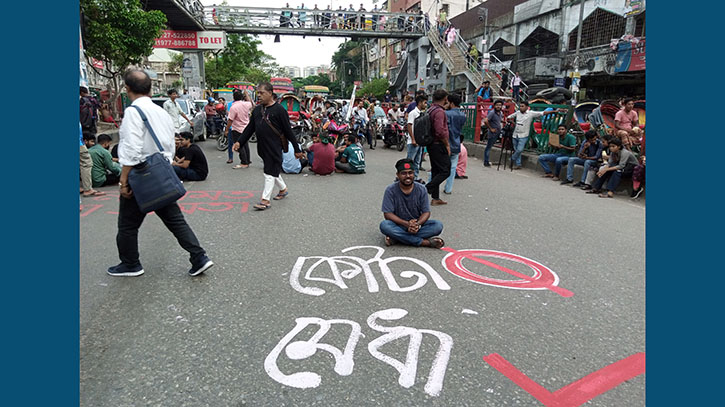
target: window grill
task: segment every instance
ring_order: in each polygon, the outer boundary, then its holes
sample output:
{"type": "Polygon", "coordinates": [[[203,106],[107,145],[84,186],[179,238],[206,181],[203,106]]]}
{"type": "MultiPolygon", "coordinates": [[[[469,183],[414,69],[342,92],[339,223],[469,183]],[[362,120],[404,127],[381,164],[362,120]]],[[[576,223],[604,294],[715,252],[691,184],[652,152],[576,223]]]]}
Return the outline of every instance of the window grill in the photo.
{"type": "MultiPolygon", "coordinates": [[[[610,44],[611,39],[618,38],[625,34],[626,24],[626,18],[602,9],[598,9],[582,21],[582,27],[581,48],[586,48],[610,44]]],[[[578,25],[569,33],[569,50],[575,50],[577,45],[578,25]]]]}

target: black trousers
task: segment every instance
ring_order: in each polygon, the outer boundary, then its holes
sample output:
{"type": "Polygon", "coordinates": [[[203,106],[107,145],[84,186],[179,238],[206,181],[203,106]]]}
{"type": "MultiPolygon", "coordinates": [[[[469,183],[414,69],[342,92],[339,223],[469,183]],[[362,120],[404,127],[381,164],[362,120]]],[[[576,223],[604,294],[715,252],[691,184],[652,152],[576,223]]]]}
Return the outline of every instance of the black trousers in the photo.
{"type": "MultiPolygon", "coordinates": [[[[248,142],[243,145],[241,145],[238,151],[241,164],[246,165],[251,165],[251,158],[249,146],[248,142]]],[[[237,142],[241,137],[241,133],[232,130],[231,135],[232,133],[232,139],[230,145],[237,142]]]]}
{"type": "Polygon", "coordinates": [[[451,164],[447,149],[443,143],[435,142],[426,148],[427,149],[431,166],[431,180],[426,185],[429,194],[431,195],[432,199],[440,199],[440,184],[446,180],[450,175],[451,164]]]}
{"type": "MultiPolygon", "coordinates": [[[[140,210],[134,197],[126,198],[120,196],[119,201],[118,230],[116,240],[120,260],[124,264],[130,266],[140,266],[138,246],[138,231],[146,215],[140,210]]],[[[177,203],[173,203],[161,209],[154,211],[176,238],[181,247],[190,253],[189,261],[193,262],[206,253],[200,245],[197,238],[185,220],[177,203]]]]}

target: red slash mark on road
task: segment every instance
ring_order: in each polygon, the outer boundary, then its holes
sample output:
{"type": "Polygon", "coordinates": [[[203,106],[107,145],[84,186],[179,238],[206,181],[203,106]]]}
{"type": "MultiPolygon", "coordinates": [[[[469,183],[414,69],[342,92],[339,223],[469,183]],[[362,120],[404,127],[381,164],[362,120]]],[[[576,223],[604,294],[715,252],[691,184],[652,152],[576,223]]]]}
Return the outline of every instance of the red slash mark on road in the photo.
{"type": "Polygon", "coordinates": [[[451,253],[444,260],[444,265],[448,271],[462,278],[482,284],[494,285],[511,288],[525,288],[534,289],[545,288],[566,298],[574,296],[573,292],[555,285],[558,279],[549,268],[533,260],[513,254],[489,250],[456,250],[449,247],[442,247],[441,250],[451,253]],[[471,272],[465,268],[461,261],[465,258],[509,274],[521,280],[519,281],[505,281],[482,277],[471,272]],[[535,272],[535,276],[529,276],[479,257],[485,256],[518,262],[532,268],[535,272]]]}
{"type": "Polygon", "coordinates": [[[509,362],[498,354],[494,353],[484,357],[483,360],[537,399],[547,407],[574,407],[579,406],[605,392],[617,386],[623,382],[645,373],[645,353],[637,353],[603,368],[580,379],[552,393],[525,375],[509,362]]]}

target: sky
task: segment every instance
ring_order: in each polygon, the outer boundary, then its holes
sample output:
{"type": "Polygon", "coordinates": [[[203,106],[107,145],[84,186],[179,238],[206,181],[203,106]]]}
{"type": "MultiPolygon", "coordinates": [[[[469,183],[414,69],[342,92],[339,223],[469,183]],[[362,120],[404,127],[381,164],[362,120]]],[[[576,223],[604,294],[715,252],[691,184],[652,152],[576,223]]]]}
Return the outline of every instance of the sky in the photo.
{"type": "MultiPolygon", "coordinates": [[[[274,35],[260,35],[256,37],[262,42],[261,50],[273,57],[280,66],[297,66],[301,68],[308,66],[330,65],[332,56],[337,50],[339,45],[350,38],[336,37],[312,37],[308,36],[304,39],[300,36],[281,36],[279,43],[274,43],[274,35]]],[[[313,9],[316,3],[319,9],[326,9],[329,4],[333,10],[341,6],[345,9],[351,4],[358,10],[361,2],[366,10],[372,10],[375,6],[372,0],[332,0],[324,1],[317,1],[304,2],[305,8],[313,9]]],[[[304,3],[300,1],[274,0],[227,0],[228,5],[233,6],[282,8],[288,3],[294,9],[304,3]]],[[[202,5],[209,6],[215,4],[221,4],[221,0],[201,0],[202,5]]],[[[377,5],[382,4],[382,0],[377,0],[377,5]]]]}

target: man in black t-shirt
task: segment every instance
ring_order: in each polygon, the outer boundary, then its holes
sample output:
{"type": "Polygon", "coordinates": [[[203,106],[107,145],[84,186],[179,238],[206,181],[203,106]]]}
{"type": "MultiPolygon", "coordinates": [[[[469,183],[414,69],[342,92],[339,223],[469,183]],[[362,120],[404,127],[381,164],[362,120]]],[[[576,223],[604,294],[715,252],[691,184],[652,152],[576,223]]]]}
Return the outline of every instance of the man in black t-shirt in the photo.
{"type": "Polygon", "coordinates": [[[204,153],[198,145],[192,144],[193,135],[189,132],[180,132],[181,144],[179,150],[181,151],[174,160],[172,165],[177,175],[181,180],[198,181],[205,180],[208,174],[208,165],[204,153]]]}

